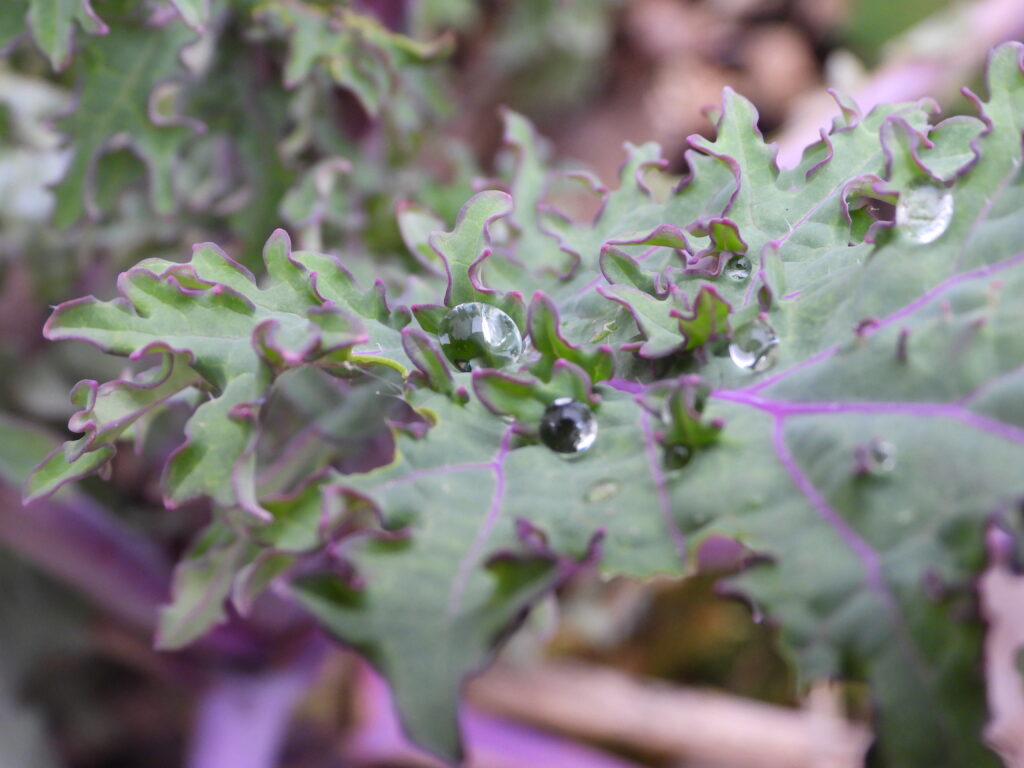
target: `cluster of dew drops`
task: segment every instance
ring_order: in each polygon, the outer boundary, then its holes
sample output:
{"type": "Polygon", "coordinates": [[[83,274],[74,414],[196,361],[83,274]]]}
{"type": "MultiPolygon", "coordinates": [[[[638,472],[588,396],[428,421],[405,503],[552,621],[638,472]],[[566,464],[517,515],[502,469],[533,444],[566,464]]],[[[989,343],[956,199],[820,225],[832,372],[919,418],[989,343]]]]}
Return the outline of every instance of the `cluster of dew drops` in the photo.
{"type": "MultiPolygon", "coordinates": [[[[479,368],[505,368],[516,363],[524,351],[522,335],[513,319],[498,307],[479,302],[470,302],[456,305],[440,320],[438,337],[442,350],[451,363],[463,373],[479,368]]],[[[581,454],[596,442],[598,423],[589,405],[568,397],[554,399],[542,415],[538,427],[541,442],[557,453],[568,455],[581,454]]],[[[729,349],[731,358],[738,367],[759,371],[773,364],[777,339],[767,324],[756,322],[738,333],[729,349]]]]}
{"type": "MultiPolygon", "coordinates": [[[[458,370],[466,372],[479,368],[505,368],[516,363],[524,351],[523,337],[514,320],[500,308],[481,302],[467,302],[455,306],[440,321],[438,337],[443,352],[458,370]]],[[[918,184],[902,195],[896,210],[895,224],[906,238],[920,244],[930,243],[942,235],[949,226],[953,213],[953,201],[950,189],[931,184],[918,184]]],[[[579,454],[589,449],[596,441],[598,424],[588,404],[566,397],[561,397],[552,401],[541,417],[538,430],[541,441],[554,452],[568,455],[579,454]]],[[[735,331],[728,349],[729,357],[738,368],[760,372],[773,366],[777,360],[778,337],[762,317],[735,331]]],[[[727,275],[732,279],[745,280],[751,272],[750,262],[744,257],[731,265],[727,275]]]]}
{"type": "MultiPolygon", "coordinates": [[[[514,364],[523,353],[524,345],[520,331],[512,318],[499,308],[480,302],[458,304],[446,314],[439,325],[438,338],[443,352],[458,370],[465,372],[478,368],[503,368],[514,364]]],[[[596,441],[598,425],[591,409],[587,404],[568,397],[562,397],[554,400],[543,413],[538,428],[541,441],[550,449],[561,454],[574,455],[588,450],[596,441]]]]}
{"type": "MultiPolygon", "coordinates": [[[[944,234],[952,221],[954,210],[953,196],[949,187],[929,182],[918,182],[901,193],[895,212],[894,224],[902,237],[916,244],[930,244],[944,234]]],[[[761,317],[736,331],[728,348],[729,355],[734,364],[741,368],[761,372],[773,366],[777,362],[778,338],[774,331],[761,317]]],[[[725,273],[731,279],[740,281],[748,279],[751,272],[751,264],[745,256],[730,263],[725,273]]]]}

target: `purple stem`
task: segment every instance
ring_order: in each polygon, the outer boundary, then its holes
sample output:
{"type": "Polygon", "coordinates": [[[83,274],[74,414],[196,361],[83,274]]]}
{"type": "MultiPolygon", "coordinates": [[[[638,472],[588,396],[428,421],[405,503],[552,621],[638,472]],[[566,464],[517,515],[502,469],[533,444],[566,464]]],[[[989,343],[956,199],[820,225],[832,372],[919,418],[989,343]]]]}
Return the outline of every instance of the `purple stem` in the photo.
{"type": "Polygon", "coordinates": [[[762,379],[744,390],[753,393],[769,387],[778,382],[800,371],[834,355],[839,349],[838,344],[825,349],[818,353],[772,376],[762,379]]]}
{"type": "Polygon", "coordinates": [[[119,619],[150,633],[155,623],[158,606],[168,599],[171,568],[163,553],[147,538],[125,527],[95,504],[82,496],[63,494],[56,499],[44,499],[23,507],[18,491],[0,483],[0,542],[56,578],[73,586],[119,619]]]}
{"type": "Polygon", "coordinates": [[[886,582],[879,554],[833,507],[804,472],[786,444],[784,431],[786,418],[801,415],[820,415],[850,413],[892,413],[953,418],[975,426],[982,421],[987,431],[998,433],[1008,429],[1019,432],[1019,441],[1024,442],[1024,431],[974,414],[956,405],[934,404],[856,402],[844,403],[808,403],[776,401],[761,397],[748,391],[716,390],[711,397],[757,408],[772,416],[774,420],[772,439],[774,453],[796,487],[818,515],[846,545],[861,563],[865,571],[865,583],[881,600],[889,617],[899,643],[920,678],[927,681],[929,677],[926,665],[912,638],[901,613],[898,601],[886,582]]]}
{"type": "MultiPolygon", "coordinates": [[[[1024,262],[1024,251],[1007,259],[952,276],[928,291],[909,304],[880,320],[873,327],[873,332],[895,323],[934,300],[942,293],[959,284],[970,280],[987,277],[1018,265],[1024,262]]],[[[770,386],[809,366],[835,355],[840,349],[839,345],[834,345],[773,376],[761,380],[744,390],[751,392],[757,392],[770,386]]]]}
{"type": "Polygon", "coordinates": [[[790,452],[785,442],[783,418],[778,418],[775,423],[772,440],[775,452],[780,462],[799,490],[807,499],[819,516],[830,526],[862,563],[867,575],[866,581],[872,590],[884,597],[887,603],[891,601],[884,579],[878,554],[846,521],[828,502],[802,470],[790,452]]]}
{"type": "MultiPolygon", "coordinates": [[[[156,625],[159,608],[169,600],[172,568],[163,551],[151,540],[127,527],[87,497],[69,491],[23,506],[18,491],[0,481],[0,543],[48,574],[84,595],[116,619],[152,637],[156,625]]],[[[236,623],[216,628],[195,644],[198,649],[240,660],[260,658],[264,650],[262,643],[243,625],[236,623]]]]}
{"type": "Polygon", "coordinates": [[[961,283],[971,280],[987,277],[1018,265],[1024,262],[1024,251],[1005,260],[953,275],[924,294],[914,301],[883,319],[877,325],[875,330],[883,328],[898,321],[922,307],[933,300],[940,294],[961,283]]]}
{"type": "Polygon", "coordinates": [[[971,403],[986,396],[994,389],[1005,384],[1007,380],[1024,374],[1024,364],[1005,372],[981,384],[975,389],[957,400],[956,402],[966,407],[971,403]]]}
{"type": "MultiPolygon", "coordinates": [[[[607,754],[602,751],[483,713],[465,704],[460,711],[460,719],[467,746],[467,765],[485,765],[491,768],[639,768],[636,764],[607,754]]],[[[346,745],[346,757],[359,764],[386,764],[403,763],[432,768],[444,768],[443,763],[418,749],[406,738],[397,719],[389,690],[382,678],[364,664],[359,683],[359,716],[356,728],[346,745]]]]}
{"type": "Polygon", "coordinates": [[[926,417],[949,418],[1011,442],[1024,444],[1024,428],[1002,422],[972,411],[957,403],[875,402],[869,401],[827,402],[792,402],[766,399],[746,390],[716,390],[711,394],[714,398],[751,406],[781,419],[792,416],[808,415],[857,414],[890,414],[926,417]]]}
{"type": "Polygon", "coordinates": [[[324,638],[317,637],[288,668],[249,674],[224,672],[219,675],[204,693],[198,707],[196,723],[187,764],[188,768],[275,768],[278,764],[288,725],[295,704],[307,689],[319,666],[326,648],[324,638]]]}
{"type": "Polygon", "coordinates": [[[926,682],[929,678],[927,667],[902,616],[898,601],[886,582],[879,554],[866,540],[862,538],[830,504],[804,472],[790,452],[785,441],[783,416],[776,416],[772,440],[774,450],[780,462],[798,488],[821,519],[830,526],[862,564],[865,571],[865,583],[880,599],[891,622],[899,644],[920,678],[926,682]]]}

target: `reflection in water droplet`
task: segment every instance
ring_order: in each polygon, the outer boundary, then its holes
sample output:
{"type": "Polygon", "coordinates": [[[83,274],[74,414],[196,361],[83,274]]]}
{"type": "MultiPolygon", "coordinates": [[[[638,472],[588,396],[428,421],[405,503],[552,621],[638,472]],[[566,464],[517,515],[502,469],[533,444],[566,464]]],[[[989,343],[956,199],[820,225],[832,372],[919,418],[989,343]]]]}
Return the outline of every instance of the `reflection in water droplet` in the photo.
{"type": "Polygon", "coordinates": [[[777,362],[777,355],[778,339],[773,329],[761,320],[757,320],[733,333],[732,341],[729,346],[729,354],[734,364],[741,368],[761,372],[771,367],[777,362]]]}
{"type": "Polygon", "coordinates": [[[692,452],[690,448],[684,445],[666,445],[664,452],[664,462],[667,469],[677,469],[687,465],[692,457],[692,452]]]}
{"type": "Polygon", "coordinates": [[[751,275],[752,266],[750,261],[746,256],[741,256],[731,261],[726,268],[725,273],[728,278],[737,282],[746,280],[751,275]]]}
{"type": "Polygon", "coordinates": [[[896,449],[893,444],[876,438],[870,442],[867,448],[866,455],[868,470],[873,474],[886,474],[890,472],[895,468],[896,462],[896,449]]]}
{"type": "Polygon", "coordinates": [[[601,480],[596,482],[588,489],[584,495],[584,500],[591,503],[599,503],[607,501],[611,499],[617,495],[620,489],[620,485],[617,481],[611,480],[601,480]]]}
{"type": "Polygon", "coordinates": [[[571,454],[583,452],[590,448],[596,440],[598,425],[589,406],[583,403],[567,397],[557,399],[547,408],[540,421],[539,431],[542,442],[551,449],[559,453],[571,454]]]}
{"type": "Polygon", "coordinates": [[[906,238],[914,242],[924,244],[931,243],[940,237],[948,228],[954,212],[954,199],[950,189],[936,184],[924,183],[915,186],[900,194],[895,216],[896,225],[906,238]]]}
{"type": "Polygon", "coordinates": [[[510,316],[496,307],[478,302],[471,302],[458,305],[448,312],[441,321],[438,331],[439,342],[445,354],[455,367],[464,372],[482,367],[501,368],[514,364],[522,354],[523,342],[520,331],[510,316]]]}

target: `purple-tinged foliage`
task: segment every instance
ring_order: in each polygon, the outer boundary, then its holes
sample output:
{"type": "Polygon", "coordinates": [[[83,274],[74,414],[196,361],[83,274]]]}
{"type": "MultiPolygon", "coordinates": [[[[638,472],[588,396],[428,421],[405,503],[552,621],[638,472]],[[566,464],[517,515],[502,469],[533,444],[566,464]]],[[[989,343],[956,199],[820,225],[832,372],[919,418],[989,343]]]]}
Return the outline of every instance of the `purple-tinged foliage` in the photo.
{"type": "Polygon", "coordinates": [[[91,0],[58,0],[54,3],[43,0],[9,0],[0,11],[0,47],[6,47],[12,38],[27,30],[34,43],[47,58],[55,72],[66,68],[70,62],[77,26],[89,35],[106,35],[110,29],[91,7],[91,0]]]}
{"type": "MultiPolygon", "coordinates": [[[[749,102],[727,89],[714,140],[692,137],[688,176],[667,197],[654,195],[645,180],[665,165],[656,145],[629,146],[617,189],[590,184],[603,200],[594,220],[580,223],[551,207],[548,191],[564,178],[549,170],[532,128],[521,116],[506,111],[507,178],[466,202],[450,232],[422,207],[400,206],[401,236],[428,274],[408,283],[411,311],[380,283],[361,286],[340,258],[293,247],[281,230],[267,241],[260,280],[213,245],[198,246],[186,264],[151,258],[122,274],[115,301],[79,300],[60,305],[46,326],[49,339],[82,339],[118,356],[160,355],[156,369],[104,384],[79,384],[71,429],[84,434],[39,465],[25,492],[34,499],[108,465],[117,441],[133,423],[176,398],[196,407],[162,477],[167,507],[205,497],[216,516],[178,567],[173,602],[161,613],[160,643],[173,648],[201,637],[233,610],[247,613],[265,587],[286,590],[340,641],[360,651],[392,684],[404,727],[414,741],[449,761],[462,755],[457,716],[461,680],[484,665],[531,607],[585,563],[610,576],[687,575],[726,540],[737,544],[730,557],[750,567],[730,581],[780,627],[803,681],[842,675],[867,679],[877,704],[881,751],[890,766],[992,764],[979,736],[984,714],[977,627],[958,620],[933,584],[967,585],[982,565],[985,523],[1011,515],[1024,496],[1024,310],[1014,298],[1024,289],[1024,196],[1020,165],[1024,118],[1024,46],[1007,45],[994,52],[979,118],[959,117],[933,125],[930,103],[887,106],[864,116],[840,100],[841,116],[795,169],[780,171],[749,102]],[[447,362],[435,337],[444,312],[469,301],[491,304],[508,312],[531,345],[509,369],[460,372],[447,362]],[[547,406],[562,396],[589,403],[601,428],[593,448],[566,461],[538,441],[538,423],[547,406]],[[772,355],[761,365],[738,365],[734,347],[756,323],[772,329],[772,355]],[[922,238],[906,208],[924,184],[946,208],[922,238]],[[308,411],[304,427],[281,437],[272,404],[308,411]],[[345,439],[364,438],[372,459],[355,465],[345,439]]],[[[374,112],[378,95],[393,92],[334,51],[304,44],[317,30],[273,2],[266,17],[293,34],[287,81],[297,83],[322,65],[374,112]]],[[[168,127],[148,122],[134,139],[155,142],[154,202],[171,202],[159,179],[176,150],[168,127]]],[[[352,29],[398,58],[434,55],[346,15],[336,22],[352,29]]],[[[61,219],[77,219],[91,154],[78,156],[61,194],[61,219]]],[[[203,4],[179,2],[181,13],[202,13],[203,4]]]]}

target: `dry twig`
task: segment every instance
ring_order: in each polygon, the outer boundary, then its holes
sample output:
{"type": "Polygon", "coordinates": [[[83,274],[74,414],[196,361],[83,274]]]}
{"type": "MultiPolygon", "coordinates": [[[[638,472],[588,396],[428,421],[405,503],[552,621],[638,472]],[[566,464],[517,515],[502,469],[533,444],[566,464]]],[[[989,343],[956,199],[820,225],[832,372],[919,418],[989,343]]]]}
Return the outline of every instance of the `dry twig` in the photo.
{"type": "Polygon", "coordinates": [[[496,667],[470,684],[468,698],[482,709],[507,717],[591,740],[709,765],[754,768],[859,768],[871,739],[867,728],[850,722],[819,703],[828,695],[818,690],[805,710],[793,710],[712,692],[689,690],[641,682],[613,669],[565,663],[543,665],[530,669],[496,667]]]}

